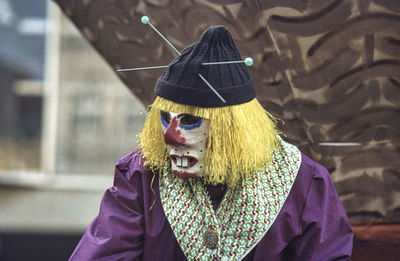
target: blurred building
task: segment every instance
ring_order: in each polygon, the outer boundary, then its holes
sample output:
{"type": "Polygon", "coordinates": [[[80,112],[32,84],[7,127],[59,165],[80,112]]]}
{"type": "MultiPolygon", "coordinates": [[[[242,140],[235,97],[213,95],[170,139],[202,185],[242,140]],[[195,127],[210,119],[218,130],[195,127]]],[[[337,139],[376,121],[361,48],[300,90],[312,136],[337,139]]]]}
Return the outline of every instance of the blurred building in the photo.
{"type": "Polygon", "coordinates": [[[97,213],[101,197],[105,189],[112,185],[114,162],[136,148],[137,135],[145,119],[145,108],[120,81],[114,72],[82,37],[68,19],[64,17],[57,7],[49,1],[41,0],[30,1],[14,0],[0,0],[0,243],[0,260],[29,260],[56,260],[65,259],[85,228],[97,213]]]}

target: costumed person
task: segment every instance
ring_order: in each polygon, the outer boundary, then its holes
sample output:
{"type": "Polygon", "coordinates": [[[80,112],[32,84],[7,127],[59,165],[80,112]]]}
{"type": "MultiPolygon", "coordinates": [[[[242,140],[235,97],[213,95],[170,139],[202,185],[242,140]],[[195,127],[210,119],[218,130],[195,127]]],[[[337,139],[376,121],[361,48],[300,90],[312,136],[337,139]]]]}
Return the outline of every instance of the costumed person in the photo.
{"type": "Polygon", "coordinates": [[[157,96],[149,111],[144,127],[140,135],[140,148],[116,163],[114,186],[107,190],[102,200],[99,214],[89,226],[69,260],[305,260],[350,260],[353,233],[334,186],[326,169],[303,154],[294,146],[287,143],[279,137],[274,118],[264,110],[255,97],[255,89],[247,67],[242,63],[214,64],[218,62],[242,60],[229,31],[223,25],[207,29],[198,41],[185,48],[180,55],[173,60],[156,83],[155,92],[157,96]],[[202,78],[206,79],[225,101],[220,99],[202,78]]]}

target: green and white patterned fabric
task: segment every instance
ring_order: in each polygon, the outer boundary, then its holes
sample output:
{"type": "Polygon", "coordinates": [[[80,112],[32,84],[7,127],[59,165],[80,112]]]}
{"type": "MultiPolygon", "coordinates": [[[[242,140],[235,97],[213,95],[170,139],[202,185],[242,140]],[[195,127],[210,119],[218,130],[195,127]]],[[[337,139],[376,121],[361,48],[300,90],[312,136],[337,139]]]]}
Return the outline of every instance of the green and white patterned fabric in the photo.
{"type": "Polygon", "coordinates": [[[214,211],[205,186],[200,179],[180,179],[175,177],[167,165],[164,169],[160,178],[160,191],[161,201],[167,218],[178,242],[188,260],[241,260],[252,250],[268,231],[281,209],[288,195],[297,175],[301,162],[301,155],[299,150],[294,146],[280,140],[280,145],[274,151],[271,163],[258,173],[250,174],[238,185],[234,188],[228,188],[225,196],[218,209],[214,211]],[[203,235],[210,229],[214,230],[219,238],[216,247],[212,249],[206,247],[203,242],[203,235]]]}

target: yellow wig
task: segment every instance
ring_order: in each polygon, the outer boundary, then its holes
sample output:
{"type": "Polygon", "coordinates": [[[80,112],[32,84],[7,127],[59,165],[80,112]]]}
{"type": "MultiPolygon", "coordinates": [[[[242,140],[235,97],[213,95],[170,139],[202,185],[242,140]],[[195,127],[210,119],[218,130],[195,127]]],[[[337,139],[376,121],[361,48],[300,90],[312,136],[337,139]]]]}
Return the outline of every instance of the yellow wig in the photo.
{"type": "Polygon", "coordinates": [[[223,107],[207,108],[179,104],[159,97],[158,96],[152,105],[147,117],[144,127],[140,135],[140,145],[145,162],[144,165],[153,170],[162,168],[168,160],[168,154],[166,145],[164,141],[160,117],[160,111],[189,114],[210,120],[210,128],[208,141],[206,149],[205,164],[205,175],[204,179],[207,184],[218,184],[223,183],[233,186],[243,177],[247,174],[257,171],[270,162],[273,149],[277,146],[278,140],[278,132],[276,128],[276,119],[262,108],[256,98],[249,102],[242,104],[223,107]]]}

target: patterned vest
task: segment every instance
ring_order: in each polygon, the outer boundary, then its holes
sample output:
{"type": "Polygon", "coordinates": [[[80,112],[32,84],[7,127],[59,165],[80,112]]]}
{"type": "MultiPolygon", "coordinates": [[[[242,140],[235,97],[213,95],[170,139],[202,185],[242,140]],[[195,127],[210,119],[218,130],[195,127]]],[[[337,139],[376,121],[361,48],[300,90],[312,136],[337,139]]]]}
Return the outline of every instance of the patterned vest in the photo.
{"type": "Polygon", "coordinates": [[[296,147],[280,140],[280,145],[274,150],[271,163],[266,166],[261,171],[247,175],[240,184],[233,188],[229,187],[217,211],[214,210],[205,186],[200,179],[180,179],[175,177],[167,165],[163,170],[163,175],[160,175],[160,191],[161,201],[167,218],[178,242],[188,260],[241,260],[249,253],[266,234],[280,211],[287,197],[294,182],[301,163],[301,153],[296,147]]]}

